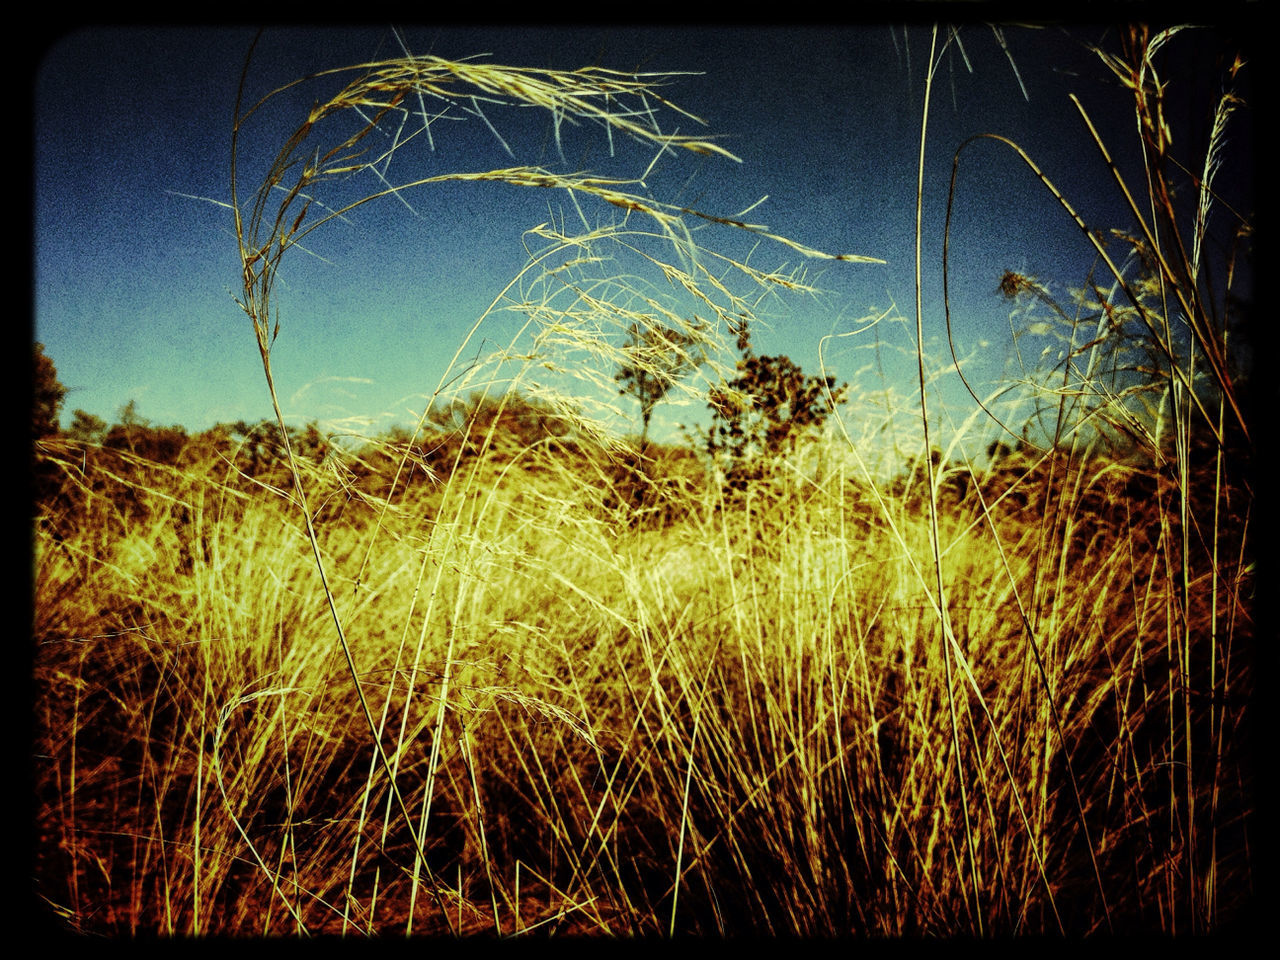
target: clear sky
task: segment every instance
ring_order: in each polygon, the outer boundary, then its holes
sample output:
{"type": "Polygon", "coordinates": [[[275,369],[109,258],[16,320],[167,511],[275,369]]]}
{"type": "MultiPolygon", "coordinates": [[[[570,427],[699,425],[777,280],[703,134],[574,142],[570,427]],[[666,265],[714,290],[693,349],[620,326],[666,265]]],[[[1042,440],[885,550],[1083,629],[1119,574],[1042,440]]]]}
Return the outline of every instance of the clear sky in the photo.
{"type": "MultiPolygon", "coordinates": [[[[219,421],[269,418],[271,409],[249,320],[234,303],[241,274],[229,209],[209,201],[229,201],[229,143],[237,85],[254,28],[92,28],[64,37],[47,51],[35,77],[35,220],[34,330],[69,389],[61,421],[79,407],[110,422],[130,399],[151,422],[203,429],[219,421]]],[[[696,72],[665,87],[667,97],[708,123],[703,129],[684,119],[679,133],[711,134],[743,161],[690,156],[661,161],[644,181],[652,197],[731,217],[768,196],[746,219],[820,250],[881,258],[885,265],[812,260],[809,277],[825,293],[780,302],[752,337],[758,354],[784,353],[816,375],[820,338],[857,329],[858,319],[895,305],[912,323],[877,327],[884,348],[909,346],[914,332],[914,201],[929,27],[875,22],[854,27],[762,28],[688,27],[398,28],[410,50],[450,58],[480,55],[514,66],[696,72]]],[[[292,250],[276,292],[283,321],[273,360],[286,416],[333,425],[410,423],[474,319],[524,264],[523,231],[567,209],[563,194],[496,183],[422,187],[410,197],[414,212],[389,199],[312,234],[306,245],[325,260],[292,250]]],[[[1084,43],[1119,49],[1119,38],[1101,27],[1003,28],[1003,41],[987,26],[968,23],[941,59],[929,120],[924,214],[925,336],[942,364],[941,242],[953,153],[973,133],[998,133],[1021,144],[1091,225],[1105,230],[1130,223],[1068,95],[1078,94],[1124,169],[1132,171],[1133,122],[1123,90],[1084,43]]],[[[998,292],[1002,272],[1012,269],[1051,282],[1056,292],[1083,283],[1094,256],[1079,232],[1010,149],[985,140],[963,154],[952,243],[952,313],[959,352],[975,385],[1006,376],[1011,360],[1009,305],[998,292]]],[[[404,178],[525,163],[636,178],[646,172],[654,151],[619,142],[613,157],[602,133],[575,131],[560,159],[546,114],[508,109],[486,115],[518,155],[509,157],[481,119],[432,125],[434,150],[420,137],[396,157],[404,178]]],[[[247,75],[251,98],[315,71],[401,54],[391,28],[268,28],[247,75]]],[[[244,162],[251,170],[278,147],[330,83],[303,90],[254,122],[244,162]]],[[[1252,214],[1251,127],[1242,112],[1220,187],[1252,214]]],[[[865,376],[870,338],[833,340],[823,356],[841,382],[865,376]]],[[[1176,83],[1211,69],[1212,39],[1181,42],[1176,83]]],[[[914,369],[886,348],[880,357],[891,386],[910,394],[914,369]]],[[[699,417],[695,408],[658,409],[655,434],[699,417]]],[[[731,230],[711,226],[698,236],[705,245],[743,249],[731,230]]],[[[783,247],[765,246],[754,263],[806,264],[783,247]]]]}

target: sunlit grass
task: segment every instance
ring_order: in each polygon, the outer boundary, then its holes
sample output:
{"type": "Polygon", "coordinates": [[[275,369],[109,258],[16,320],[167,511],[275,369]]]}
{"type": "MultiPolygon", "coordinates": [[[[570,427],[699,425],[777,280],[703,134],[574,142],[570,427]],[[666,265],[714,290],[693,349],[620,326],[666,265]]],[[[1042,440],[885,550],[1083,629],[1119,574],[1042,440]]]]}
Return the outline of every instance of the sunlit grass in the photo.
{"type": "MultiPolygon", "coordinates": [[[[1185,736],[1212,772],[1197,800],[1213,804],[1214,881],[1236,907],[1247,889],[1238,711],[1249,677],[1222,637],[1248,636],[1242,569],[1220,570],[1218,656],[1206,661],[1211,612],[1202,597],[1182,614],[1157,498],[1125,494],[1124,470],[1086,462],[1064,480],[1033,472],[1023,507],[1011,496],[985,513],[973,498],[944,511],[941,536],[951,628],[963,653],[960,742],[982,890],[967,890],[958,789],[929,569],[928,519],[917,492],[871,494],[848,473],[778,480],[746,502],[722,504],[710,488],[686,493],[684,519],[665,527],[627,524],[579,462],[545,456],[542,475],[497,457],[477,463],[494,481],[444,515],[430,486],[383,517],[379,547],[365,563],[361,543],[380,511],[356,500],[316,531],[385,749],[422,835],[435,890],[417,892],[413,930],[514,933],[541,924],[544,932],[956,933],[976,930],[975,908],[988,931],[1098,930],[1105,922],[1066,765],[1068,753],[1113,916],[1121,927],[1161,929],[1167,897],[1196,865],[1167,820],[1185,736]],[[1168,641],[1183,615],[1196,642],[1189,676],[1168,641]],[[1170,710],[1186,701],[1193,728],[1170,727],[1170,710]]],[[[410,929],[415,849],[372,756],[295,513],[277,495],[222,489],[226,465],[212,459],[137,492],[142,509],[122,535],[97,541],[121,488],[108,485],[59,541],[49,513],[37,539],[37,673],[42,734],[42,886],[88,929],[193,933],[376,932],[410,929]]]]}

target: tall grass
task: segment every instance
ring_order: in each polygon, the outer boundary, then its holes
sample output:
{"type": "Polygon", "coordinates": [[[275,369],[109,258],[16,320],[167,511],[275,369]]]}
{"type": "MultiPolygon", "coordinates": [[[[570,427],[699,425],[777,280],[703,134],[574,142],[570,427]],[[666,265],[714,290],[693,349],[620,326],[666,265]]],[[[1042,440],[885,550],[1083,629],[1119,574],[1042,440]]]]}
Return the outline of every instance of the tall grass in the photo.
{"type": "MultiPolygon", "coordinates": [[[[693,245],[688,217],[773,239],[736,218],[705,217],[622,192],[621,185],[515,167],[484,176],[512,187],[549,185],[627,212],[617,223],[575,234],[562,222],[537,228],[530,263],[491,307],[523,318],[515,340],[455,384],[478,399],[453,409],[442,382],[413,434],[307,456],[287,445],[278,464],[259,471],[228,446],[192,444],[172,465],[61,438],[42,442],[37,455],[53,480],[37,508],[35,598],[40,892],[77,931],[114,934],[695,934],[914,935],[1213,931],[1239,918],[1251,903],[1252,773],[1243,751],[1250,677],[1249,487],[1230,442],[1232,416],[1248,437],[1222,318],[1213,316],[1167,227],[1184,222],[1153,200],[1162,252],[1149,290],[1118,266],[1113,281],[1166,363],[1141,385],[1156,419],[1088,359],[1110,348],[1091,342],[1037,380],[1061,413],[1054,444],[1010,443],[992,463],[935,461],[922,429],[918,472],[887,480],[869,461],[846,412],[830,435],[781,458],[741,495],[729,496],[681,450],[653,446],[648,464],[590,414],[589,400],[609,394],[633,323],[675,327],[709,352],[739,329],[772,291],[806,288],[803,274],[761,270],[693,245]],[[1187,342],[1173,337],[1173,303],[1200,310],[1187,342]],[[1064,399],[1084,384],[1095,399],[1086,412],[1064,399]]],[[[657,149],[719,150],[710,141],[670,139],[606,102],[653,93],[653,81],[590,71],[554,74],[410,57],[356,68],[351,83],[302,122],[237,220],[250,315],[273,408],[274,279],[333,173],[384,169],[351,155],[375,128],[402,129],[403,104],[467,89],[585,117],[657,149]],[[319,150],[310,138],[342,111],[359,111],[358,132],[319,150]]],[[[1136,35],[1124,67],[1150,110],[1153,42],[1136,35]]],[[[932,359],[919,354],[922,409],[932,359]]],[[[1036,295],[1023,277],[1010,292],[1036,295]]]]}

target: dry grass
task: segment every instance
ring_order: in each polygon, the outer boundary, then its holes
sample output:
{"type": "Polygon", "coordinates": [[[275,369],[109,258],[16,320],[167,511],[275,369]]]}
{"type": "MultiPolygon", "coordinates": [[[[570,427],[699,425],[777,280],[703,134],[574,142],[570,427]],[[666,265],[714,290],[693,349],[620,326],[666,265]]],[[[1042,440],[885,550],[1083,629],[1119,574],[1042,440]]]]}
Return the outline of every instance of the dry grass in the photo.
{"type": "Polygon", "coordinates": [[[511,460],[484,457],[474,469],[493,480],[445,512],[429,488],[386,513],[357,500],[316,533],[379,735],[427,857],[415,881],[415,842],[388,796],[295,512],[279,496],[227,489],[216,465],[138,492],[148,513],[104,540],[117,487],[90,502],[73,536],[38,542],[37,625],[42,774],[41,883],[87,930],[194,933],[381,932],[454,932],[693,932],[935,934],[1058,930],[1167,929],[1193,875],[1223,891],[1202,924],[1233,915],[1247,899],[1248,767],[1239,751],[1248,680],[1247,570],[1191,568],[1197,591],[1180,593],[1176,546],[1160,501],[1126,492],[1116,468],[1086,462],[1058,481],[1033,472],[1027,506],[962,504],[942,514],[940,538],[957,668],[959,751],[950,737],[941,629],[933,608],[928,515],[905,497],[881,504],[853,478],[836,471],[819,483],[781,480],[750,502],[720,510],[712,490],[686,502],[686,520],[658,529],[620,524],[598,488],[551,456],[514,480],[511,460]],[[981,890],[969,890],[958,773],[964,775],[981,890]],[[1186,848],[1184,763],[1191,758],[1199,852],[1186,848]],[[366,563],[362,540],[380,519],[380,547],[366,563]],[[1083,842],[1087,823],[1104,886],[1099,890],[1083,842]]]}
{"type": "MultiPolygon", "coordinates": [[[[695,934],[912,935],[1215,931],[1251,908],[1253,787],[1245,746],[1251,679],[1249,484],[1228,438],[1240,403],[1215,318],[1201,310],[1191,328],[1219,351],[1207,383],[1186,366],[1209,348],[1175,341],[1164,322],[1172,290],[1191,308],[1196,277],[1165,256],[1150,297],[1117,268],[1135,322],[1164,339],[1167,367],[1144,383],[1159,421],[1085,360],[1065,373],[1095,387],[1090,411],[1059,403],[1060,438],[1051,453],[1026,444],[993,465],[924,461],[916,483],[880,479],[839,431],[802,449],[735,500],[670,449],[641,474],[658,485],[639,494],[627,446],[587,413],[593,385],[611,386],[632,323],[672,325],[712,348],[777,288],[804,287],[802,274],[763,271],[692,247],[683,212],[619,193],[617,185],[514,168],[491,175],[511,185],[552,185],[649,218],[657,229],[540,227],[530,265],[493,304],[526,318],[517,339],[457,387],[490,385],[488,412],[433,434],[428,409],[411,439],[331,451],[317,464],[289,449],[274,473],[249,478],[232,451],[193,447],[171,468],[61,439],[36,451],[56,491],[37,504],[35,608],[39,891],[77,931],[112,934],[695,934]],[[1105,451],[1106,429],[1075,430],[1082,421],[1128,428],[1125,458],[1105,451]],[[543,403],[537,438],[507,429],[528,401],[543,403]],[[609,271],[624,253],[662,280],[609,271]],[[577,398],[557,388],[583,378],[577,398]],[[658,297],[667,284],[691,300],[658,297]]],[[[708,140],[675,140],[592,104],[649,89],[614,75],[555,75],[413,58],[369,66],[291,138],[240,227],[245,296],[271,386],[272,282],[324,174],[349,169],[360,135],[318,153],[305,140],[333,112],[357,108],[394,125],[416,96],[452,97],[455,84],[587,118],[663,148],[716,150],[708,140]]],[[[1060,398],[1061,368],[1040,372],[1041,397],[1060,398]]]]}

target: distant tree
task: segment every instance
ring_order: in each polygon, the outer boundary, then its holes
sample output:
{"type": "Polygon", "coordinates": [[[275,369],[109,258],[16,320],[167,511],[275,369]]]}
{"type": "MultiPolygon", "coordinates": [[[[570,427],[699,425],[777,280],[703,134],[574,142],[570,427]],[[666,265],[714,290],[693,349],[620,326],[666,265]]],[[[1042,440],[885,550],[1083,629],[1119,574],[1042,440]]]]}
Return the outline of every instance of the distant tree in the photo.
{"type": "Polygon", "coordinates": [[[291,445],[296,455],[318,463],[324,460],[329,450],[329,441],[315,422],[311,421],[307,423],[303,429],[290,428],[289,433],[291,445]]]}
{"type": "Polygon", "coordinates": [[[134,402],[130,401],[119,413],[120,421],[108,430],[102,440],[102,445],[108,449],[127,450],[139,457],[159,463],[176,464],[189,441],[185,428],[176,425],[166,427],[152,426],[149,420],[138,416],[134,402]]]}
{"type": "MultiPolygon", "coordinates": [[[[287,483],[287,468],[284,439],[279,426],[275,421],[265,419],[252,424],[243,420],[217,425],[217,444],[228,445],[233,450],[236,468],[248,476],[257,478],[274,476],[275,482],[287,483]]],[[[330,444],[315,422],[308,422],[304,428],[288,427],[288,438],[295,457],[317,463],[323,460],[327,454],[330,444]]]]}
{"type": "Polygon", "coordinates": [[[150,421],[140,416],[137,409],[137,404],[135,400],[131,399],[125,405],[120,408],[117,415],[119,424],[126,427],[145,427],[149,425],[150,421]]]}
{"type": "Polygon", "coordinates": [[[476,391],[466,401],[459,399],[431,408],[428,419],[431,425],[447,437],[445,449],[454,449],[452,443],[465,441],[463,452],[468,455],[478,453],[491,435],[494,442],[504,447],[526,447],[550,437],[565,439],[573,434],[573,426],[569,418],[544,401],[515,392],[496,397],[476,391]]]}
{"type": "Polygon", "coordinates": [[[56,435],[58,431],[58,414],[67,391],[58,379],[56,369],[52,361],[44,352],[43,343],[36,342],[33,349],[31,427],[32,447],[30,452],[32,469],[31,478],[33,496],[31,503],[34,516],[39,514],[39,501],[55,496],[59,486],[59,473],[57,467],[50,461],[40,456],[34,445],[36,441],[56,435]]]}
{"type": "Polygon", "coordinates": [[[43,343],[35,342],[34,350],[32,421],[32,439],[36,440],[57,433],[59,412],[67,392],[66,387],[59,381],[54,363],[45,353],[43,343]]]}
{"type": "Polygon", "coordinates": [[[145,445],[143,435],[151,422],[138,414],[136,401],[131,399],[118,410],[116,423],[112,425],[103,438],[103,445],[113,449],[126,450],[135,453],[143,452],[138,449],[140,441],[145,445]]]}
{"type": "Polygon", "coordinates": [[[652,414],[656,405],[664,399],[679,379],[696,368],[700,359],[689,351],[699,340],[694,334],[668,327],[655,327],[633,323],[628,332],[629,338],[624,350],[628,358],[615,376],[621,395],[634,397],[640,404],[642,422],[641,447],[645,448],[652,414]]]}
{"type": "Polygon", "coordinates": [[[67,435],[72,439],[83,442],[94,443],[101,443],[107,433],[108,425],[106,421],[81,409],[75,409],[73,413],[73,420],[67,431],[67,435]]]}
{"type": "Polygon", "coordinates": [[[714,460],[727,460],[726,479],[730,488],[743,489],[749,480],[762,475],[769,459],[793,451],[803,437],[820,431],[833,409],[832,401],[839,404],[847,394],[847,384],[836,387],[834,377],[806,377],[801,369],[786,356],[757,356],[749,352],[737,363],[738,375],[722,387],[712,389],[708,400],[714,418],[706,437],[706,449],[714,460]]]}

